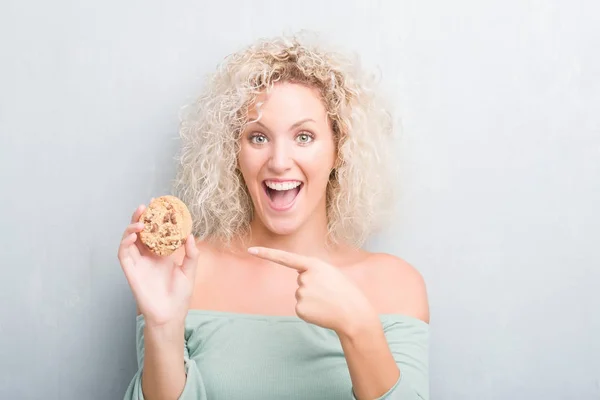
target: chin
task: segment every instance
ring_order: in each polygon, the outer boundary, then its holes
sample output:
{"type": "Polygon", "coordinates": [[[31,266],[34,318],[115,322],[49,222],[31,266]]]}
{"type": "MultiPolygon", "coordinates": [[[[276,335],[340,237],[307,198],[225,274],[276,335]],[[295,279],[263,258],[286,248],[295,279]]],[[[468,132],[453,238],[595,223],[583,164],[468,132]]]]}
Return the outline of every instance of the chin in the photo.
{"type": "Polygon", "coordinates": [[[270,232],[276,235],[287,236],[292,234],[298,231],[301,225],[298,221],[294,220],[284,221],[278,221],[267,217],[262,219],[263,224],[266,229],[270,232]]]}

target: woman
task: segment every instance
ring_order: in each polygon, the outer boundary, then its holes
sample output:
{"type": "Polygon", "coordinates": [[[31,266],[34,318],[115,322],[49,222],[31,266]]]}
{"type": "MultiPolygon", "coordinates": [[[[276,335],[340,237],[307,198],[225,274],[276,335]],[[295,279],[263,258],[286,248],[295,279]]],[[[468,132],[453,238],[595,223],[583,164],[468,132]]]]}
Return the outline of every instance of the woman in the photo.
{"type": "Polygon", "coordinates": [[[144,223],[136,223],[145,206],[137,208],[119,246],[119,259],[138,305],[137,332],[139,370],[130,383],[124,399],[360,399],[428,399],[428,300],[422,276],[407,263],[392,255],[367,252],[360,247],[377,223],[377,218],[389,203],[390,165],[385,163],[391,131],[390,118],[356,62],[292,37],[261,41],[227,58],[209,81],[205,92],[183,118],[181,161],[176,183],[177,195],[188,205],[194,220],[194,234],[172,257],[153,257],[137,239],[144,223]]]}

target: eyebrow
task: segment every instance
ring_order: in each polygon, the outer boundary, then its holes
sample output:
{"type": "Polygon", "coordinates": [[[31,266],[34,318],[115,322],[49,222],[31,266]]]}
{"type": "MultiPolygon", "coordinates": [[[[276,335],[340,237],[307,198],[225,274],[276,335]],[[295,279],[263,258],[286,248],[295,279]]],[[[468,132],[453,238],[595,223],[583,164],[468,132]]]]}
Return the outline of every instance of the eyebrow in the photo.
{"type": "MultiPolygon", "coordinates": [[[[289,130],[292,130],[298,127],[307,122],[317,122],[313,119],[309,118],[305,118],[295,123],[290,126],[289,130]]],[[[267,130],[269,130],[269,128],[259,120],[258,121],[254,121],[254,122],[262,127],[267,130]]]]}

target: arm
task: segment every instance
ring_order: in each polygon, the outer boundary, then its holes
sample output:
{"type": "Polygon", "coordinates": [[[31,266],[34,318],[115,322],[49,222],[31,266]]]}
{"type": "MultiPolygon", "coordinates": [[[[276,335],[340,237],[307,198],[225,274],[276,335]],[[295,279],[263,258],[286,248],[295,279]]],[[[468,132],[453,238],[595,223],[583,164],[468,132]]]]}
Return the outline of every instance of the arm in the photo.
{"type": "Polygon", "coordinates": [[[348,366],[352,383],[354,396],[358,399],[378,399],[393,387],[400,377],[400,371],[389,348],[380,320],[376,319],[371,322],[361,326],[355,331],[339,334],[340,341],[348,366]]]}
{"type": "Polygon", "coordinates": [[[185,365],[183,360],[185,343],[184,342],[184,326],[165,326],[153,328],[144,327],[145,349],[145,354],[143,363],[142,384],[142,390],[146,400],[157,400],[178,399],[183,391],[186,381],[185,365]]]}
{"type": "Polygon", "coordinates": [[[429,400],[428,363],[428,324],[421,320],[400,314],[396,315],[391,314],[384,317],[384,327],[380,324],[378,330],[369,331],[365,330],[363,334],[352,337],[340,337],[347,362],[352,382],[352,395],[355,400],[373,399],[384,400],[429,400]]]}
{"type": "Polygon", "coordinates": [[[337,268],[316,258],[303,256],[281,250],[262,247],[250,247],[248,253],[298,271],[298,287],[296,294],[296,314],[307,322],[335,331],[340,339],[351,377],[353,398],[363,400],[375,398],[393,400],[428,400],[427,363],[427,338],[429,315],[427,297],[423,280],[420,274],[405,262],[392,256],[381,255],[372,259],[377,265],[377,275],[372,282],[373,293],[380,297],[377,312],[363,292],[337,268]],[[379,317],[381,309],[403,323],[397,324],[393,321],[389,327],[382,327],[379,317]]]}
{"type": "Polygon", "coordinates": [[[137,342],[138,370],[127,389],[124,400],[139,400],[166,399],[189,400],[206,400],[206,394],[203,380],[194,360],[190,358],[184,326],[169,328],[158,330],[146,328],[143,316],[138,316],[136,340],[137,342]]]}
{"type": "Polygon", "coordinates": [[[195,365],[186,354],[187,348],[185,340],[185,321],[193,291],[200,253],[193,235],[188,235],[184,245],[168,256],[156,257],[138,238],[146,226],[140,219],[146,207],[141,204],[132,215],[131,222],[124,231],[118,251],[118,258],[124,273],[138,306],[137,333],[138,370],[126,392],[125,399],[144,399],[144,395],[151,399],[198,399],[205,398],[199,390],[203,389],[201,378],[195,369],[195,365]]]}
{"type": "Polygon", "coordinates": [[[388,271],[384,274],[387,285],[381,285],[385,290],[386,298],[391,304],[385,309],[391,313],[385,316],[384,325],[375,311],[369,310],[357,314],[354,321],[338,334],[346,359],[352,382],[354,399],[420,400],[428,398],[428,333],[429,311],[425,285],[421,275],[409,265],[402,261],[392,258],[383,269],[388,271]]]}

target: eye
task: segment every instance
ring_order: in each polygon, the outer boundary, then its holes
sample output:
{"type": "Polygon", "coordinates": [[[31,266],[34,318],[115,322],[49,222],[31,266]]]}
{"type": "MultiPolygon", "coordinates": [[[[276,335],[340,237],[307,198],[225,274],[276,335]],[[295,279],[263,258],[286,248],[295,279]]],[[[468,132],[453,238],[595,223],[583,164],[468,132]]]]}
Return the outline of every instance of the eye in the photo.
{"type": "Polygon", "coordinates": [[[256,144],[263,144],[267,142],[267,137],[262,134],[254,134],[249,138],[251,143],[256,144]]]}
{"type": "Polygon", "coordinates": [[[310,143],[313,139],[313,137],[310,133],[304,132],[303,132],[299,134],[296,139],[302,144],[306,144],[310,143]]]}

